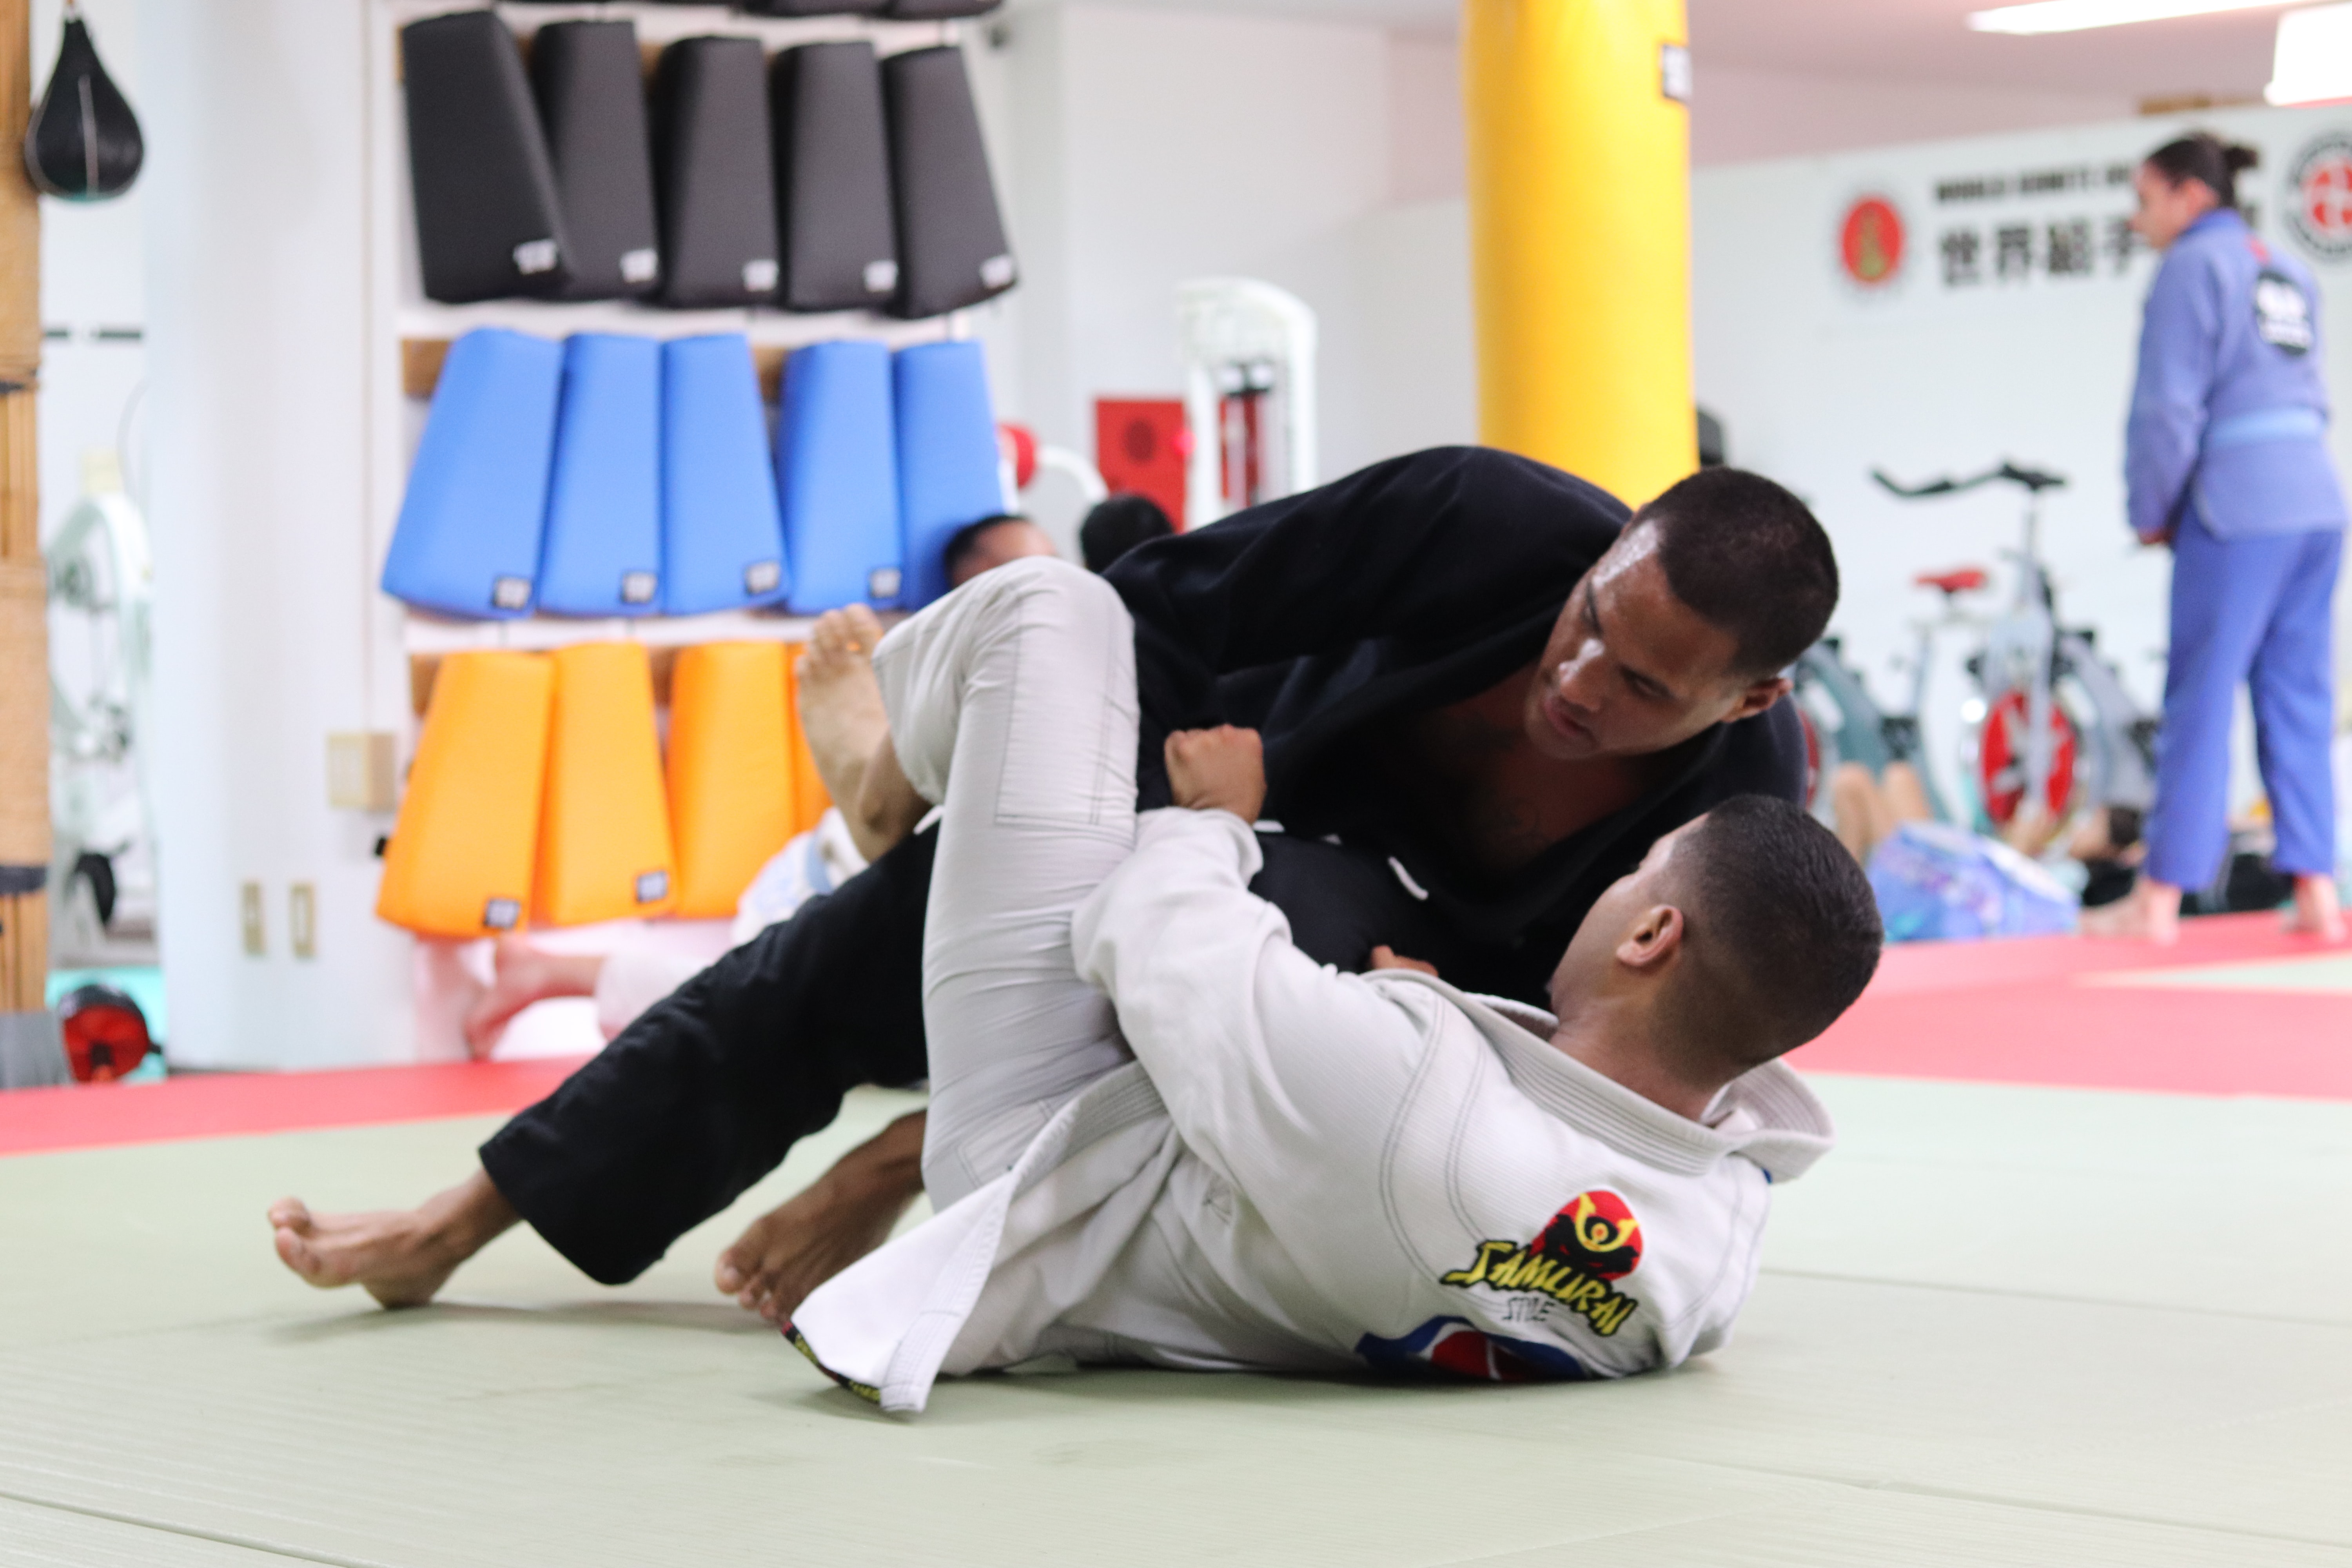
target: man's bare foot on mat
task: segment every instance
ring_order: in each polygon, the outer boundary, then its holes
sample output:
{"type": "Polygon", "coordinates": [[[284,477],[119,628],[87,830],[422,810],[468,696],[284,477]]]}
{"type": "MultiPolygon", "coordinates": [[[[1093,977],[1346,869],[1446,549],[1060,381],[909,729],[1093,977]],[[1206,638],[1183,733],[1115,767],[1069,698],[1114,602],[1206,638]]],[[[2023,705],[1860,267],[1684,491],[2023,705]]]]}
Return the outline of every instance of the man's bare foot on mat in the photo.
{"type": "Polygon", "coordinates": [[[2293,908],[2286,923],[2289,931],[2317,936],[2329,942],[2344,941],[2347,931],[2335,879],[2324,875],[2298,875],[2294,879],[2295,889],[2293,908]]]}
{"type": "Polygon", "coordinates": [[[593,995],[603,960],[601,956],[547,952],[519,937],[501,937],[495,945],[493,983],[467,1012],[463,1026],[469,1054],[478,1060],[488,1058],[515,1015],[542,999],[593,995]]]}
{"type": "Polygon", "coordinates": [[[457,1268],[520,1217],[481,1171],[478,1171],[465,1182],[436,1195],[416,1209],[315,1216],[299,1198],[283,1198],[268,1210],[276,1251],[287,1267],[314,1287],[327,1289],[357,1283],[388,1309],[428,1302],[457,1268]]]}
{"type": "Polygon", "coordinates": [[[2143,875],[2128,896],[2116,903],[2084,911],[2079,929],[2084,936],[2114,940],[2141,941],[2163,947],[2179,942],[2182,890],[2143,875]]]}
{"type": "Polygon", "coordinates": [[[900,1118],[874,1139],[849,1152],[814,1184],[759,1219],[719,1257],[713,1276],[719,1290],[772,1322],[782,1323],[813,1289],[880,1246],[921,1190],[920,1154],[926,1115],[919,1111],[900,1118]]]}

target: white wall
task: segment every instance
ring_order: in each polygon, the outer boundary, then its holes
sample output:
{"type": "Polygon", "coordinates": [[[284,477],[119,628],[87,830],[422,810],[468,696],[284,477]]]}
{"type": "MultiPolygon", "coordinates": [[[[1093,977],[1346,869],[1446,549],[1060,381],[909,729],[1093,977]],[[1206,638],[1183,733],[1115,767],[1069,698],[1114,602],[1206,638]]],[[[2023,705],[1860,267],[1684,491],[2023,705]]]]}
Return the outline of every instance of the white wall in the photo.
{"type": "Polygon", "coordinates": [[[2126,99],[2110,95],[2014,89],[1941,82],[1920,82],[1767,70],[1711,64],[1701,38],[1695,48],[1691,158],[1696,167],[1879,147],[1906,142],[2109,121],[2130,115],[2134,106],[2126,99]]]}
{"type": "Polygon", "coordinates": [[[376,708],[397,704],[380,675],[398,663],[373,605],[368,392],[385,374],[370,357],[365,95],[364,6],[303,0],[146,0],[139,15],[149,161],[143,179],[150,363],[150,506],[156,555],[156,758],[163,948],[175,1059],[195,1065],[305,1065],[404,1059],[412,1053],[406,938],[373,921],[373,824],[327,806],[325,735],[368,727],[376,708]],[[296,961],[287,951],[288,886],[298,880],[318,886],[319,958],[296,961]],[[268,952],[249,958],[239,949],[238,884],[264,884],[268,952]]]}
{"type": "MultiPolygon", "coordinates": [[[[2007,458],[2058,468],[2074,482],[2048,501],[2043,541],[2065,619],[2091,626],[2144,704],[2160,696],[2169,555],[2138,548],[2123,524],[2122,439],[2142,302],[2156,260],[2143,252],[2120,273],[2103,253],[2095,277],[1948,289],[1939,274],[1938,235],[1948,226],[1981,226],[1992,213],[2036,226],[2081,216],[2102,226],[2133,205],[2127,184],[1979,204],[1937,202],[1937,178],[2134,163],[2181,122],[2132,119],[2101,125],[1699,171],[1694,181],[1695,341],[1698,397],[1727,422],[1732,462],[1769,473],[1806,495],[1835,539],[1847,587],[1834,625],[1883,700],[1905,697],[1913,623],[1931,609],[1933,595],[1909,585],[1916,573],[1970,563],[1994,568],[2000,602],[2011,583],[2003,554],[2018,539],[2016,494],[1995,488],[1940,502],[1900,503],[1869,479],[1874,464],[1906,479],[1975,471],[2007,458]],[[1836,262],[1836,227],[1848,203],[1865,191],[1892,195],[1908,225],[1910,257],[1894,286],[1875,293],[1846,283],[1836,262]]],[[[2311,135],[2352,124],[2341,110],[2257,110],[2202,115],[2198,121],[2265,147],[2264,173],[2246,179],[2241,195],[2259,202],[2271,243],[2292,247],[2277,221],[2286,164],[2311,135]]],[[[2338,392],[2352,382],[2352,262],[2315,260],[2329,320],[2328,377],[2338,392]]],[[[1956,753],[1963,677],[1947,661],[1930,700],[1930,746],[1948,765],[1956,753]]],[[[2352,454],[2341,419],[2335,437],[2340,468],[2352,454]]],[[[2238,797],[2254,788],[2242,767],[2238,797]]]]}
{"type": "Polygon", "coordinates": [[[1265,279],[1300,295],[1321,319],[1320,438],[1327,478],[1396,450],[1469,434],[1453,395],[1468,384],[1467,339],[1442,330],[1467,319],[1461,269],[1444,259],[1464,247],[1459,204],[1431,207],[1421,198],[1458,191],[1461,131],[1452,43],[1363,26],[1082,5],[1044,5],[1010,13],[996,68],[1004,72],[1009,170],[1004,178],[1025,285],[1007,304],[1017,367],[999,350],[1000,395],[1046,438],[1091,451],[1093,399],[1107,395],[1177,395],[1181,389],[1174,289],[1184,279],[1228,273],[1265,279]],[[1437,284],[1424,315],[1412,298],[1423,274],[1437,284]]]}

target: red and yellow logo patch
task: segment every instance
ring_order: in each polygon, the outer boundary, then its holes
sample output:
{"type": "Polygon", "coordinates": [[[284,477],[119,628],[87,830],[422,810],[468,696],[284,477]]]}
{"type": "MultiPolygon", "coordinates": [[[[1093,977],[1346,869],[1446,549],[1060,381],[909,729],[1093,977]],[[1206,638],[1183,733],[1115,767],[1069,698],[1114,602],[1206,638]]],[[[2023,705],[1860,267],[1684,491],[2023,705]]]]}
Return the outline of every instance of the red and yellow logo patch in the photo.
{"type": "Polygon", "coordinates": [[[1613,1335],[1640,1303],[1612,1286],[1638,1268],[1643,1248],[1640,1223],[1620,1195],[1597,1188],[1578,1194],[1560,1209],[1534,1241],[1486,1240],[1468,1266],[1442,1276],[1440,1283],[1465,1288],[1482,1286],[1499,1292],[1541,1294],[1563,1304],[1585,1318],[1603,1336],[1613,1335]]]}

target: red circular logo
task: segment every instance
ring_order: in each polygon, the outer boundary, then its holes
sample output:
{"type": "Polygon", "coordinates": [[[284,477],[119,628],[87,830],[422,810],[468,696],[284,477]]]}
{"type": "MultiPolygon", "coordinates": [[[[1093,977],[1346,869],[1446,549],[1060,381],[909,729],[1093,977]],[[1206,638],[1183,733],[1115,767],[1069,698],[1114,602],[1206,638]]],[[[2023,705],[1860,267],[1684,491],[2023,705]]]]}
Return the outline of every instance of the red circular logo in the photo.
{"type": "Polygon", "coordinates": [[[1895,279],[1902,265],[1906,246],[1905,224],[1892,200],[1877,195],[1857,198],[1848,208],[1839,229],[1840,260],[1849,279],[1865,288],[1882,287],[1895,279]]]}
{"type": "Polygon", "coordinates": [[[1623,1198],[1606,1189],[1592,1189],[1578,1194],[1558,1212],[1531,1248],[1543,1258],[1564,1260],[1604,1280],[1619,1280],[1637,1268],[1643,1249],[1640,1225],[1623,1198]]]}
{"type": "Polygon", "coordinates": [[[2288,174],[2293,193],[2288,214],[2291,227],[2306,247],[2320,256],[2332,258],[2352,254],[2352,136],[2336,132],[2319,138],[2302,151],[2288,174]]]}

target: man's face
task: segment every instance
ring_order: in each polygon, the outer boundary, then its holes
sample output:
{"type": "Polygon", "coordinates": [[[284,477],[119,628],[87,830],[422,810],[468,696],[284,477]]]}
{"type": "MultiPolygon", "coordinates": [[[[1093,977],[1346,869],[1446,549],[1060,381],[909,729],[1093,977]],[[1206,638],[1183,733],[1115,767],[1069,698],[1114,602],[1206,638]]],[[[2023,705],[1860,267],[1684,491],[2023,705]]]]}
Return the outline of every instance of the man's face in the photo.
{"type": "Polygon", "coordinates": [[[1580,924],[1552,978],[1549,992],[1555,1015],[1561,1014],[1566,997],[1592,992],[1606,979],[1617,948],[1645,911],[1661,904],[1676,903],[1674,889],[1676,850],[1685,849],[1706,817],[1702,816],[1655,840],[1640,865],[1608,887],[1580,924]]]}
{"type": "Polygon", "coordinates": [[[1754,679],[1735,670],[1736,640],[1675,597],[1657,553],[1655,530],[1636,526],[1621,538],[1575,588],[1553,629],[1528,695],[1524,711],[1525,733],[1540,754],[1561,761],[1646,754],[1667,749],[1716,723],[1761,711],[1788,689],[1785,679],[1754,679]]]}

